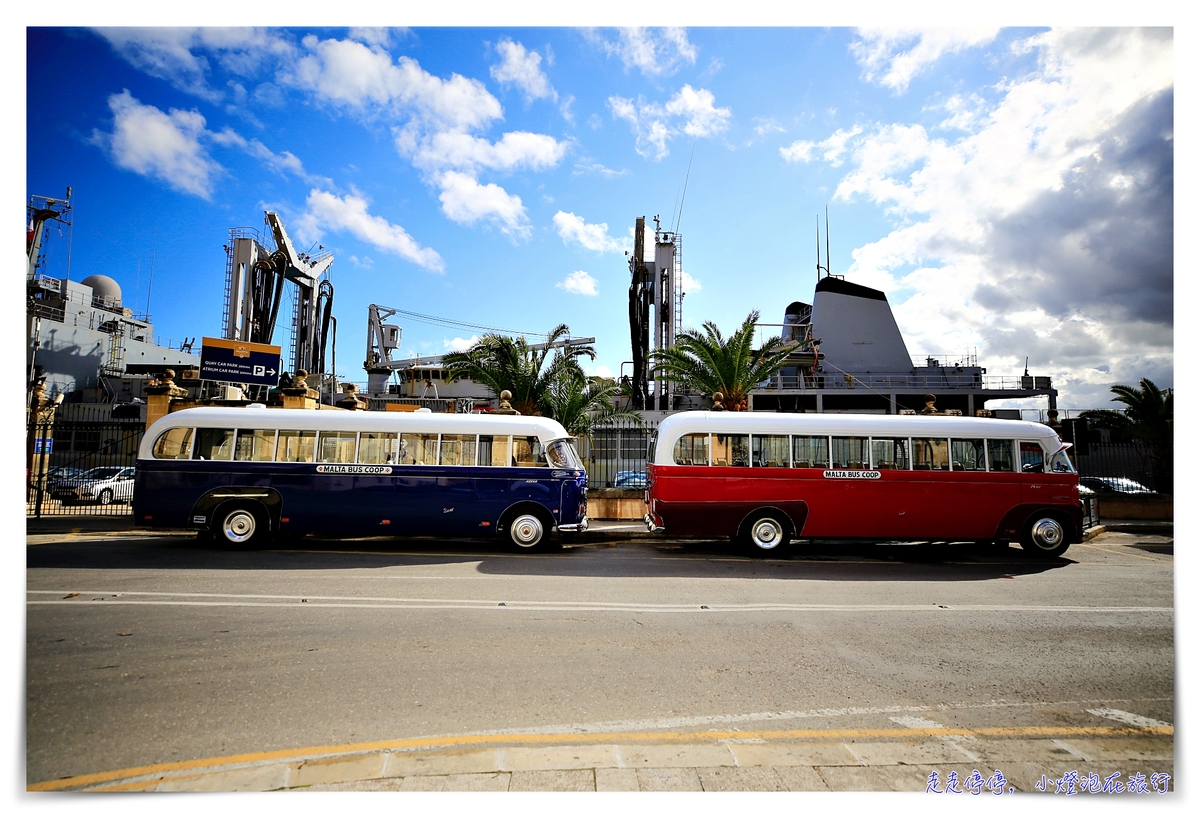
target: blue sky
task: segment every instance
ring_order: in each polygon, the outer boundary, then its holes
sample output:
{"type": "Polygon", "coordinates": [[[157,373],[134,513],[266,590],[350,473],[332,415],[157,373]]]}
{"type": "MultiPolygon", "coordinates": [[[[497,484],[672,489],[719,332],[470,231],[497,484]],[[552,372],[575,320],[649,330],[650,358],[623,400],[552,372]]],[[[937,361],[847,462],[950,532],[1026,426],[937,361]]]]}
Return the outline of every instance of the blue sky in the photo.
{"type": "MultiPolygon", "coordinates": [[[[626,257],[636,216],[679,222],[686,275],[685,325],[712,320],[729,332],[753,309],[777,324],[787,303],[813,297],[815,221],[829,208],[833,272],[887,292],[912,356],[976,353],[990,374],[1049,374],[1063,408],[1106,406],[1109,385],[1147,378],[1173,386],[1174,44],[1171,30],[1000,29],[706,28],[448,28],[28,29],[27,38],[26,196],[75,194],[74,232],[49,239],[47,274],[77,279],[99,272],[120,282],[126,305],[144,312],[154,266],[149,310],[160,337],[220,336],[226,241],[230,227],[262,227],[263,210],[277,210],[300,247],[318,242],[333,252],[338,375],[363,382],[367,304],[374,303],[484,326],[543,333],[559,323],[598,340],[593,372],[616,375],[629,356],[626,257]]],[[[403,319],[402,356],[436,354],[465,345],[477,331],[403,319]]],[[[274,342],[288,343],[282,320],[274,342]]]]}

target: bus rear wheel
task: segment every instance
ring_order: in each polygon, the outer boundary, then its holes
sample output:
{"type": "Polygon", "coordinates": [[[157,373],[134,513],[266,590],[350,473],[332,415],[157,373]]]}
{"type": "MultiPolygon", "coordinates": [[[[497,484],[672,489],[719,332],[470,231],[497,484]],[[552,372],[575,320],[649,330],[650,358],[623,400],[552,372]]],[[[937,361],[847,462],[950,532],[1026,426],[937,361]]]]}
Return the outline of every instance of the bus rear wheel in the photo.
{"type": "Polygon", "coordinates": [[[1048,514],[1036,514],[1026,523],[1021,536],[1021,546],[1026,552],[1044,557],[1058,557],[1068,549],[1069,545],[1066,528],[1058,517],[1048,514]]]}
{"type": "Polygon", "coordinates": [[[779,554],[785,551],[789,543],[789,529],[782,516],[775,512],[761,512],[753,517],[746,523],[741,536],[743,544],[756,554],[779,554]]]}
{"type": "Polygon", "coordinates": [[[248,548],[256,546],[265,539],[267,528],[264,515],[254,509],[247,506],[234,505],[222,509],[217,517],[217,527],[214,533],[219,542],[234,548],[248,548]]]}

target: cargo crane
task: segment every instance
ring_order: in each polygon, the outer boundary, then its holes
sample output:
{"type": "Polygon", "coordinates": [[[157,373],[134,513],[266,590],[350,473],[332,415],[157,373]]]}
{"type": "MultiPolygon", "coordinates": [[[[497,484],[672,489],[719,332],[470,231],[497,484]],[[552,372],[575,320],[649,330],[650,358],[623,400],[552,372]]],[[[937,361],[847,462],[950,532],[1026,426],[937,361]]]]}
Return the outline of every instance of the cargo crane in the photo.
{"type": "Polygon", "coordinates": [[[663,378],[655,377],[653,394],[649,386],[649,353],[673,346],[682,321],[682,236],[679,232],[660,229],[660,218],[655,216],[653,258],[647,258],[645,217],[637,217],[635,224],[634,251],[629,260],[631,283],[629,290],[629,317],[633,370],[632,379],[632,404],[634,409],[667,410],[673,408],[674,385],[663,378]],[[653,328],[653,346],[650,338],[653,328]]]}
{"type": "Polygon", "coordinates": [[[275,251],[266,250],[256,230],[236,227],[230,231],[230,244],[226,245],[227,265],[224,334],[225,339],[271,344],[286,281],[290,281],[295,287],[290,365],[293,372],[303,369],[311,374],[326,374],[325,352],[332,318],[333,287],[330,281],[321,279],[331,266],[335,257],[329,252],[319,252],[316,256],[297,252],[278,214],[266,210],[265,221],[274,241],[275,251]]]}
{"type": "MultiPolygon", "coordinates": [[[[372,397],[386,397],[388,393],[388,384],[394,372],[441,366],[443,356],[439,355],[393,360],[392,352],[399,348],[403,329],[399,325],[384,323],[395,314],[406,315],[419,321],[462,325],[462,322],[415,313],[375,304],[370,304],[368,314],[367,343],[364,367],[368,374],[367,394],[372,397]]],[[[595,337],[562,339],[551,344],[531,344],[529,349],[566,348],[585,347],[595,343],[595,337]]],[[[497,328],[470,325],[476,328],[491,332],[506,332],[497,328]]],[[[478,390],[480,400],[486,400],[486,388],[481,385],[478,390]]]]}

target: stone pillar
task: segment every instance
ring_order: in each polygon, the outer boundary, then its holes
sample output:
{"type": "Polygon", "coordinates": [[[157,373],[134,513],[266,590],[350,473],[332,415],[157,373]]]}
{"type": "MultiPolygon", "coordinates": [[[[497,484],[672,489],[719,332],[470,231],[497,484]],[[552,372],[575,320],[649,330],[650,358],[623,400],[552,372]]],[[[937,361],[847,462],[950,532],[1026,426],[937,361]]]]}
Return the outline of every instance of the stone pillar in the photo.
{"type": "Polygon", "coordinates": [[[296,373],[291,386],[280,388],[283,407],[289,409],[318,409],[319,392],[309,388],[306,382],[307,370],[300,369],[296,373]]]}
{"type": "Polygon", "coordinates": [[[52,446],[52,436],[54,419],[61,397],[57,401],[46,396],[45,377],[40,377],[34,385],[27,411],[27,483],[36,493],[36,514],[40,517],[42,497],[45,487],[45,477],[49,470],[49,463],[52,446]]]}
{"type": "Polygon", "coordinates": [[[147,407],[146,412],[146,425],[147,429],[157,420],[171,412],[172,403],[177,400],[188,396],[187,390],[174,384],[175,371],[171,369],[166,369],[155,382],[145,387],[147,407]]]}
{"type": "Polygon", "coordinates": [[[336,402],[336,406],[342,409],[354,411],[365,411],[368,405],[367,401],[361,398],[357,394],[357,386],[352,383],[347,383],[343,387],[345,397],[336,402]]]}

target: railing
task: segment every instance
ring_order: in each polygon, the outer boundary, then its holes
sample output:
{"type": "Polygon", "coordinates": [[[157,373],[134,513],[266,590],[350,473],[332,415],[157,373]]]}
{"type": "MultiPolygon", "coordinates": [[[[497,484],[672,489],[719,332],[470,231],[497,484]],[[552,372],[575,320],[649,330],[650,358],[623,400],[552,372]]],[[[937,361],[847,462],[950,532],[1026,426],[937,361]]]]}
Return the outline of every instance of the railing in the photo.
{"type": "Polygon", "coordinates": [[[894,373],[855,373],[825,372],[812,376],[779,374],[755,388],[754,392],[768,392],[780,390],[807,390],[920,391],[952,389],[1007,390],[1049,389],[1048,382],[1039,378],[1034,386],[1021,377],[983,376],[977,372],[961,371],[953,367],[920,367],[922,371],[894,373]]]}
{"type": "Polygon", "coordinates": [[[27,473],[26,506],[28,516],[123,516],[131,514],[132,483],[122,484],[106,496],[64,500],[54,496],[56,488],[78,486],[87,482],[82,473],[97,467],[134,467],[138,447],[144,434],[144,424],[140,419],[118,420],[111,418],[108,405],[91,407],[73,407],[71,420],[56,419],[53,423],[30,422],[27,429],[26,469],[27,473]]]}
{"type": "Polygon", "coordinates": [[[650,435],[658,428],[656,423],[647,423],[643,429],[630,420],[598,427],[589,435],[581,436],[579,440],[580,454],[587,470],[589,486],[593,488],[621,488],[641,490],[645,487],[645,474],[647,447],[650,435]]]}

